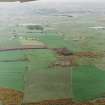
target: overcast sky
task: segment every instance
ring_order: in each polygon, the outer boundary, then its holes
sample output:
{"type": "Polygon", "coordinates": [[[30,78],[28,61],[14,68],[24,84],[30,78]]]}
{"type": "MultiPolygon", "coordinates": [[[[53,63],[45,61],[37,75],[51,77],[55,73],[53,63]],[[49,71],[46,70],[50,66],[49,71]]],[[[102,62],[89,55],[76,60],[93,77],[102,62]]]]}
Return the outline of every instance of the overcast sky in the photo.
{"type": "Polygon", "coordinates": [[[62,1],[71,2],[95,2],[93,1],[98,2],[104,2],[105,0],[42,0],[40,1],[45,1],[43,2],[48,1],[61,2],[61,1],[64,2],[62,1]]]}

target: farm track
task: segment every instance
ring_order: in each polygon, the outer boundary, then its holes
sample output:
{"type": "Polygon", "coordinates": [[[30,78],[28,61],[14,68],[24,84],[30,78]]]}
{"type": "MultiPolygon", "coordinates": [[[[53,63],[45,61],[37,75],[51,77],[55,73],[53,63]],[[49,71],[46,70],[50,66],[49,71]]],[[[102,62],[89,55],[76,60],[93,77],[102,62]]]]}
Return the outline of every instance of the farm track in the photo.
{"type": "Polygon", "coordinates": [[[47,47],[39,48],[41,47],[37,48],[36,47],[34,48],[10,48],[0,49],[0,52],[7,51],[16,51],[21,50],[25,50],[38,49],[49,49],[47,47]]]}

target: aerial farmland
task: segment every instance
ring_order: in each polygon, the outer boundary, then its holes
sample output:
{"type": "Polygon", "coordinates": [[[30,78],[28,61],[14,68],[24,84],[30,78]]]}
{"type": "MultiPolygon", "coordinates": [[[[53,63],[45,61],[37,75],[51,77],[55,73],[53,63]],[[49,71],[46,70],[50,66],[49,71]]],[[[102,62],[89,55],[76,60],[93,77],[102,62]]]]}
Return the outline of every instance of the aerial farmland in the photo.
{"type": "Polygon", "coordinates": [[[0,4],[0,9],[2,10],[0,13],[0,104],[3,105],[104,105],[105,99],[105,34],[105,8],[103,3],[96,4],[82,3],[57,3],[54,8],[53,5],[50,5],[50,2],[46,2],[36,1],[38,2],[20,3],[9,3],[8,5],[5,3],[0,4]]]}

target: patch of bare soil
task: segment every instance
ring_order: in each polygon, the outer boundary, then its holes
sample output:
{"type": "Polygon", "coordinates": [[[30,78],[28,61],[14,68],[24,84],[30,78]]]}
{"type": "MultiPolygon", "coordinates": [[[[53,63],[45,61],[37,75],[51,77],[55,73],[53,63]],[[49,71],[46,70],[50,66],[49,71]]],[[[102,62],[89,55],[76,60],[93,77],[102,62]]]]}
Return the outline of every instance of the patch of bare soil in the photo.
{"type": "Polygon", "coordinates": [[[78,103],[74,101],[71,99],[60,99],[56,100],[48,100],[35,103],[36,102],[28,103],[24,103],[21,105],[105,105],[105,99],[100,99],[92,101],[87,102],[83,102],[79,103],[78,101],[78,103]]]}
{"type": "Polygon", "coordinates": [[[95,104],[93,105],[105,105],[105,99],[95,99],[97,100],[94,100],[91,102],[95,104]]]}
{"type": "Polygon", "coordinates": [[[66,48],[53,48],[52,50],[58,55],[69,56],[74,54],[66,48]]]}
{"type": "Polygon", "coordinates": [[[57,66],[62,67],[66,67],[76,65],[75,61],[76,63],[76,59],[78,59],[78,57],[76,56],[70,51],[66,48],[54,48],[50,50],[54,51],[57,55],[57,57],[55,58],[57,58],[55,62],[52,62],[50,66],[48,67],[56,67],[57,66]]]}
{"type": "Polygon", "coordinates": [[[32,102],[34,103],[25,103],[21,105],[74,105],[74,102],[70,99],[59,99],[57,100],[48,100],[36,103],[32,102]]]}
{"type": "Polygon", "coordinates": [[[17,91],[13,89],[4,88],[0,88],[0,101],[1,101],[3,105],[21,105],[21,104],[23,100],[23,94],[24,96],[23,92],[17,91]]]}
{"type": "Polygon", "coordinates": [[[84,102],[76,105],[105,105],[105,99],[95,99],[97,100],[92,100],[89,102],[84,102]]]}
{"type": "Polygon", "coordinates": [[[75,53],[75,55],[81,57],[86,57],[95,58],[99,55],[95,52],[91,52],[87,51],[89,52],[81,52],[75,53]]]}
{"type": "Polygon", "coordinates": [[[71,56],[58,56],[56,61],[51,64],[50,67],[57,67],[55,66],[62,67],[66,67],[73,66],[77,66],[77,63],[76,62],[78,58],[78,56],[73,55],[71,56]]]}
{"type": "Polygon", "coordinates": [[[75,66],[77,65],[78,58],[79,59],[83,57],[94,58],[96,58],[100,55],[95,52],[88,52],[90,51],[86,52],[79,52],[73,53],[66,48],[53,48],[52,50],[57,54],[57,58],[55,62],[51,64],[50,68],[51,67],[60,66],[62,67],[75,66]]]}

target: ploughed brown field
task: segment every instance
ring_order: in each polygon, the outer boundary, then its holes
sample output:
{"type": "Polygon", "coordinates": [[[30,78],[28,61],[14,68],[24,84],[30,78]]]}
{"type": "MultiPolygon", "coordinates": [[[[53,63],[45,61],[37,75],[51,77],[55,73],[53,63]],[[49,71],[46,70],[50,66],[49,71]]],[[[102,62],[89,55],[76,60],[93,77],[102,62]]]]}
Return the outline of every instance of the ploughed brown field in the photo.
{"type": "Polygon", "coordinates": [[[23,92],[18,91],[11,89],[4,88],[0,88],[0,101],[1,101],[3,105],[21,105],[23,98],[23,94],[24,96],[23,92]]]}

